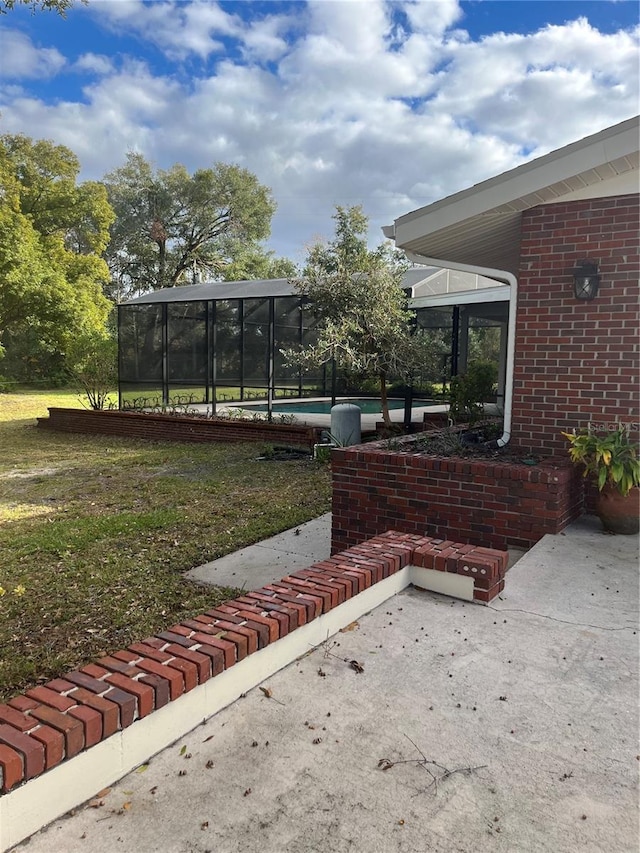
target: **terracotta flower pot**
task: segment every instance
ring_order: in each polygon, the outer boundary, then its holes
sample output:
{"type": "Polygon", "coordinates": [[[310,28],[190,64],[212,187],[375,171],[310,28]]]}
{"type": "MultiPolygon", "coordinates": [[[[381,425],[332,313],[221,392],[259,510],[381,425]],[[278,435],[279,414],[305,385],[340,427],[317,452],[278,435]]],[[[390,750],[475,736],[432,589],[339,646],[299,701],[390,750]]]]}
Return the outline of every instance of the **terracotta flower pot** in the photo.
{"type": "Polygon", "coordinates": [[[598,494],[596,502],[596,512],[606,530],[613,533],[628,535],[637,534],[640,530],[640,487],[633,487],[626,496],[622,496],[618,490],[607,485],[598,494]]]}

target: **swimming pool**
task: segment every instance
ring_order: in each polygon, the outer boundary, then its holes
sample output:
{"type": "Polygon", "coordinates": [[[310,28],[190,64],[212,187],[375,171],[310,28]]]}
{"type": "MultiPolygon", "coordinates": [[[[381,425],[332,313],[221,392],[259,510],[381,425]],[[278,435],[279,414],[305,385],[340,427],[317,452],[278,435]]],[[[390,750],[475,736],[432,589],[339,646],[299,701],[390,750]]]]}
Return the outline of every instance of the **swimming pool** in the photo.
{"type": "MultiPolygon", "coordinates": [[[[330,399],[321,400],[303,400],[284,402],[273,402],[272,409],[273,413],[288,414],[331,414],[332,403],[330,399]]],[[[351,403],[360,407],[362,414],[381,414],[381,404],[379,399],[373,398],[356,398],[342,399],[338,398],[335,403],[351,403]]],[[[250,411],[267,412],[268,408],[267,404],[242,403],[235,406],[250,411]]],[[[393,398],[388,400],[389,410],[404,409],[404,399],[393,398]]],[[[436,404],[435,400],[414,399],[412,403],[414,409],[436,404]]]]}

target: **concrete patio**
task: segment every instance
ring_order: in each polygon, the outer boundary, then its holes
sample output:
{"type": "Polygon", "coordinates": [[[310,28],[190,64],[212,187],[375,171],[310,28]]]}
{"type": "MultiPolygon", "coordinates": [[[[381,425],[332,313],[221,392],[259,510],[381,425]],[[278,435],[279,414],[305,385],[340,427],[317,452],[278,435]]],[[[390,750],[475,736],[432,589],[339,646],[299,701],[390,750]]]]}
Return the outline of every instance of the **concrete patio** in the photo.
{"type": "MultiPolygon", "coordinates": [[[[594,518],[585,517],[558,536],[547,536],[511,566],[504,593],[487,607],[407,588],[267,679],[83,807],[33,836],[20,847],[30,853],[57,851],[204,853],[311,851],[414,851],[527,851],[631,853],[638,850],[638,602],[639,598],[638,537],[604,536],[594,518]]],[[[313,526],[286,537],[321,560],[329,540],[315,536],[313,526]]],[[[287,549],[276,541],[274,578],[286,570],[287,549]]]]}

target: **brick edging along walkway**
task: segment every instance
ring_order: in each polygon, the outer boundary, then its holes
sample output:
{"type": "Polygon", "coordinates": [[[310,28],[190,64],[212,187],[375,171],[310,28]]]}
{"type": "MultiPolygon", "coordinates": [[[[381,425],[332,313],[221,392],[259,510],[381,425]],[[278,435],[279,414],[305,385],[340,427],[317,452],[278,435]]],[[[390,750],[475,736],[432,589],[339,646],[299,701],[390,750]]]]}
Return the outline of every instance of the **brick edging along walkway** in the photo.
{"type": "Polygon", "coordinates": [[[249,655],[274,642],[408,565],[473,577],[473,601],[488,602],[503,589],[508,556],[506,552],[411,534],[389,531],[261,588],[246,594],[105,657],[15,697],[0,706],[0,791],[4,794],[115,734],[226,670],[249,655]]]}

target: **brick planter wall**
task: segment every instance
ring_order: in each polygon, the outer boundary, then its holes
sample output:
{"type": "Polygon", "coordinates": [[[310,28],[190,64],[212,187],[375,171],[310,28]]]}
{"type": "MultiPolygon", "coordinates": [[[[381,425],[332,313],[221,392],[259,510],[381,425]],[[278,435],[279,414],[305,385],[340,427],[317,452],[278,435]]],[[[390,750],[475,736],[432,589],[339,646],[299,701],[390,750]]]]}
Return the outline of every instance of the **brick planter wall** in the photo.
{"type": "Polygon", "coordinates": [[[320,430],[309,426],[286,424],[275,424],[262,421],[244,421],[228,419],[215,419],[110,410],[95,410],[56,408],[49,408],[49,418],[37,418],[39,427],[67,432],[111,435],[160,441],[197,442],[274,442],[292,445],[312,447],[319,439],[320,430]]]}
{"type": "Polygon", "coordinates": [[[603,430],[617,421],[637,426],[640,419],[640,367],[638,328],[640,324],[639,251],[640,212],[638,194],[543,205],[524,212],[522,218],[512,428],[514,438],[520,446],[543,447],[566,453],[566,443],[560,433],[601,423],[603,430]],[[598,262],[601,278],[599,293],[593,301],[580,301],[574,297],[572,270],[581,258],[598,262]]]}
{"type": "Polygon", "coordinates": [[[393,442],[403,448],[390,450],[386,441],[332,450],[333,500],[332,552],[344,549],[391,528],[412,534],[434,536],[458,542],[475,542],[487,547],[504,549],[510,546],[529,548],[547,533],[557,533],[582,513],[582,480],[578,471],[566,458],[548,459],[535,466],[492,461],[428,456],[415,452],[413,435],[393,442]]]}

